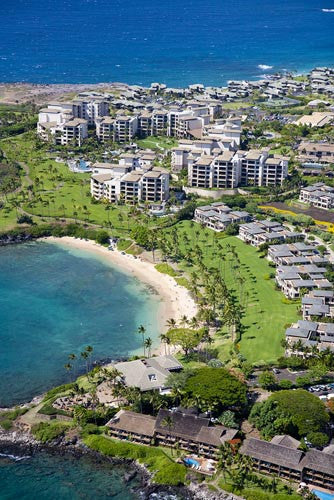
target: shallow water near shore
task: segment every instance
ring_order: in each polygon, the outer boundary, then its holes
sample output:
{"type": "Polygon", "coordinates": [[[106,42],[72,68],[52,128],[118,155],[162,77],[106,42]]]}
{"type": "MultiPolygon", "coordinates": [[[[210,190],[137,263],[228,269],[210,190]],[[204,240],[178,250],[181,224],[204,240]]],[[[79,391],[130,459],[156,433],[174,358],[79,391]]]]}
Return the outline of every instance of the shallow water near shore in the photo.
{"type": "Polygon", "coordinates": [[[69,456],[60,456],[44,452],[40,452],[31,457],[19,460],[20,457],[0,457],[0,480],[1,488],[0,499],[29,499],[50,500],[58,499],[67,500],[88,499],[97,498],[101,500],[111,498],[118,500],[131,500],[139,497],[130,490],[139,486],[139,482],[136,478],[125,484],[122,478],[127,471],[125,466],[118,466],[107,463],[97,463],[87,457],[76,458],[69,456]]]}
{"type": "Polygon", "coordinates": [[[147,333],[158,344],[157,320],[161,299],[147,286],[108,263],[88,252],[70,249],[45,242],[0,247],[0,408],[29,400],[33,397],[54,386],[66,382],[85,369],[79,353],[88,345],[94,346],[93,359],[98,360],[109,358],[115,359],[126,357],[135,352],[141,352],[141,337],[135,332],[140,324],[146,325],[147,333]],[[80,358],[74,363],[72,373],[66,373],[64,366],[68,361],[68,353],[76,353],[80,358]]]}

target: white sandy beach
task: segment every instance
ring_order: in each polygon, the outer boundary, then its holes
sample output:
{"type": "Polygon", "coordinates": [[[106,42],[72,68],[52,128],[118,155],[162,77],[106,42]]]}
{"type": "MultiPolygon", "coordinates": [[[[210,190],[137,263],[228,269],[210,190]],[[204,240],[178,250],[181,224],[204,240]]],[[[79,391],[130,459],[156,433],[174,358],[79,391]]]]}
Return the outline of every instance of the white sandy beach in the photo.
{"type": "MultiPolygon", "coordinates": [[[[90,240],[79,239],[72,237],[64,237],[60,238],[54,237],[49,237],[41,239],[48,242],[52,242],[75,249],[88,251],[102,257],[115,265],[125,272],[137,278],[143,282],[154,288],[161,298],[161,305],[159,313],[159,331],[162,333],[167,330],[166,323],[167,319],[174,318],[176,321],[184,315],[190,319],[197,314],[197,307],[194,301],[191,297],[187,289],[177,284],[173,278],[157,271],[152,263],[142,260],[140,256],[136,259],[131,255],[127,254],[123,255],[117,250],[111,251],[104,247],[90,240]]],[[[164,347],[161,345],[159,349],[154,352],[164,354],[164,347]]]]}

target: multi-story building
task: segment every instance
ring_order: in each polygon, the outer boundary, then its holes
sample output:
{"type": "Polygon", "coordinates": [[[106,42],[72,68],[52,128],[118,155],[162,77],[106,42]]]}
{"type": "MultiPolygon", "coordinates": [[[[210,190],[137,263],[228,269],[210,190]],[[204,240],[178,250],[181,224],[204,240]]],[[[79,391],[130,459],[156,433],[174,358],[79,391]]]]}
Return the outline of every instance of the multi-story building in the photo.
{"type": "Polygon", "coordinates": [[[315,207],[328,210],[334,208],[334,188],[328,186],[320,182],[310,186],[305,187],[300,190],[299,200],[302,202],[307,203],[315,207]]]}
{"type": "Polygon", "coordinates": [[[302,142],[298,148],[298,159],[305,162],[330,163],[334,163],[334,144],[322,143],[302,142]]]}
{"type": "Polygon", "coordinates": [[[93,174],[91,177],[91,195],[98,200],[105,199],[112,203],[122,200],[127,203],[148,202],[153,203],[166,201],[169,196],[169,173],[166,171],[157,167],[148,167],[141,169],[136,163],[128,164],[121,163],[117,165],[109,164],[95,164],[92,166],[93,174]]]}
{"type": "Polygon", "coordinates": [[[80,146],[84,140],[88,135],[88,125],[86,120],[74,117],[71,103],[64,103],[64,105],[57,103],[49,104],[47,108],[42,108],[40,111],[37,126],[37,133],[44,141],[52,141],[56,144],[61,145],[74,144],[80,146]]]}
{"type": "Polygon", "coordinates": [[[135,136],[137,132],[138,128],[138,118],[135,116],[122,116],[118,115],[115,119],[114,124],[114,140],[120,143],[131,142],[135,136]]]}
{"type": "Polygon", "coordinates": [[[286,266],[293,265],[299,265],[312,264],[326,266],[328,263],[328,259],[320,254],[315,244],[307,244],[303,242],[298,242],[294,243],[277,245],[271,245],[268,250],[268,259],[272,261],[276,265],[286,266]]]}
{"type": "Polygon", "coordinates": [[[109,116],[106,117],[97,119],[96,122],[96,133],[97,137],[101,142],[114,141],[114,118],[113,118],[109,116]]]}
{"type": "Polygon", "coordinates": [[[83,119],[87,120],[88,125],[95,125],[97,119],[109,115],[109,102],[105,98],[101,97],[92,97],[94,96],[81,99],[75,99],[72,103],[73,109],[73,113],[74,117],[83,119]]]}
{"type": "Polygon", "coordinates": [[[300,482],[304,482],[311,485],[328,489],[332,491],[334,487],[334,455],[325,451],[320,451],[313,449],[306,452],[299,450],[300,442],[289,436],[276,436],[269,442],[254,438],[247,438],[243,443],[240,449],[240,453],[252,457],[253,469],[260,474],[268,474],[280,477],[289,481],[300,482]]]}
{"type": "Polygon", "coordinates": [[[125,440],[129,440],[143,444],[153,444],[163,446],[176,446],[180,449],[193,453],[199,453],[200,455],[210,459],[216,459],[220,446],[227,442],[231,442],[238,434],[238,430],[229,428],[221,425],[212,425],[210,419],[179,411],[172,411],[164,409],[160,409],[156,417],[140,414],[125,410],[121,410],[106,424],[109,429],[109,434],[114,438],[125,440]],[[164,421],[168,416],[174,424],[170,429],[164,425],[164,421]]]}

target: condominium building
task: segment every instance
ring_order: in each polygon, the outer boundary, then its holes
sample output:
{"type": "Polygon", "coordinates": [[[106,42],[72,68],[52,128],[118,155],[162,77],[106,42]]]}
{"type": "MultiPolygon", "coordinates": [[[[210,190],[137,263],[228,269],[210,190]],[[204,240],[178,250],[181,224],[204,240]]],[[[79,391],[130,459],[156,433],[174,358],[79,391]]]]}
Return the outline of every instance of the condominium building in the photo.
{"type": "Polygon", "coordinates": [[[298,148],[298,159],[305,162],[330,163],[334,163],[334,144],[324,143],[302,142],[298,148]]]}
{"type": "Polygon", "coordinates": [[[37,128],[38,135],[45,141],[51,141],[59,145],[63,145],[72,144],[81,146],[82,143],[88,135],[88,125],[86,120],[74,117],[71,103],[64,103],[64,105],[57,103],[49,104],[47,108],[42,108],[39,113],[37,128]]]}
{"type": "Polygon", "coordinates": [[[315,207],[328,210],[334,208],[334,188],[328,186],[320,182],[310,186],[305,187],[300,190],[299,200],[302,202],[307,203],[315,207]]]}
{"type": "Polygon", "coordinates": [[[107,199],[111,204],[121,200],[127,203],[147,202],[151,203],[165,201],[169,198],[169,173],[157,167],[150,167],[145,169],[135,168],[122,164],[115,165],[109,164],[105,167],[99,163],[92,166],[93,174],[91,177],[91,194],[96,200],[107,199]]]}
{"type": "Polygon", "coordinates": [[[268,259],[272,261],[274,264],[283,266],[313,264],[321,266],[326,266],[328,263],[328,259],[320,254],[315,244],[307,244],[303,242],[296,242],[294,243],[275,245],[271,245],[268,250],[268,259]]]}
{"type": "MultiPolygon", "coordinates": [[[[193,187],[216,188],[235,188],[239,186],[272,186],[281,185],[288,174],[288,160],[282,157],[268,157],[268,151],[238,151],[236,154],[231,151],[225,151],[215,156],[203,155],[194,161],[191,154],[187,156],[188,170],[188,184],[193,187]]],[[[176,157],[178,152],[174,151],[176,157]]]]}
{"type": "Polygon", "coordinates": [[[92,97],[94,96],[81,99],[75,99],[72,103],[73,109],[73,113],[74,117],[75,117],[87,120],[88,125],[95,125],[96,119],[109,115],[109,102],[105,98],[101,97],[92,97]]]}
{"type": "Polygon", "coordinates": [[[138,126],[138,118],[135,116],[116,116],[114,123],[114,140],[120,143],[131,142],[135,136],[137,132],[138,126]]]}

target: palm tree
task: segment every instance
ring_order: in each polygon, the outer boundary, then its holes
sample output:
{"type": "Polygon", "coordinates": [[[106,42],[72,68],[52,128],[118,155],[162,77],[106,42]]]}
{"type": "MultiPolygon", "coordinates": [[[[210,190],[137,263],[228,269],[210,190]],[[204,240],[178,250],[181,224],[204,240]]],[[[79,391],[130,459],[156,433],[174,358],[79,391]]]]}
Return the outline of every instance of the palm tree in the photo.
{"type": "Polygon", "coordinates": [[[69,374],[72,368],[72,365],[70,363],[66,363],[64,366],[64,367],[69,374]]]}
{"type": "Polygon", "coordinates": [[[181,326],[185,327],[188,323],[188,317],[185,315],[184,315],[180,318],[180,322],[181,326]]]}
{"type": "Polygon", "coordinates": [[[137,330],[138,334],[142,335],[142,341],[143,349],[144,353],[143,354],[145,358],[145,338],[146,328],[142,325],[140,325],[137,330]]]}
{"type": "MultiPolygon", "coordinates": [[[[73,362],[73,366],[77,357],[74,353],[70,353],[68,356],[69,361],[72,362],[73,362]]],[[[75,376],[75,373],[74,374],[75,376]]]]}
{"type": "Polygon", "coordinates": [[[177,324],[175,320],[176,319],[171,318],[166,321],[166,325],[170,328],[175,328],[177,324]]]}
{"type": "Polygon", "coordinates": [[[151,357],[152,340],[150,337],[149,337],[147,337],[144,341],[144,345],[147,350],[148,353],[148,357],[151,357]]]}

